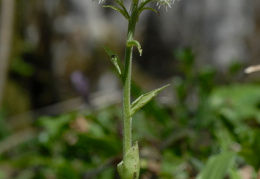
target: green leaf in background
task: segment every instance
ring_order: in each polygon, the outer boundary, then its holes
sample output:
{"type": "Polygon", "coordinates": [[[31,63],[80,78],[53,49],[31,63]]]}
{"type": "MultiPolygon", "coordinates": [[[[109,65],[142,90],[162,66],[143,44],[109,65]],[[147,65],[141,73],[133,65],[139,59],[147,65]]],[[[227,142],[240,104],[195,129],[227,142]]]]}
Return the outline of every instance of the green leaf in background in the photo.
{"type": "Polygon", "coordinates": [[[170,84],[166,85],[160,88],[154,90],[148,93],[144,94],[139,97],[132,103],[131,108],[130,115],[132,116],[134,114],[145,105],[151,100],[161,91],[167,87],[170,86],[168,85],[170,84]]]}
{"type": "Polygon", "coordinates": [[[162,156],[162,161],[160,173],[160,179],[187,179],[189,174],[188,174],[187,170],[183,169],[183,166],[189,165],[186,162],[185,158],[182,157],[177,155],[172,151],[174,150],[164,150],[162,156]]]}
{"type": "Polygon", "coordinates": [[[75,170],[71,163],[68,163],[64,162],[63,164],[62,162],[58,168],[57,174],[58,178],[67,179],[79,179],[81,178],[77,170],[75,170]]]}
{"type": "Polygon", "coordinates": [[[260,100],[260,86],[258,85],[254,85],[244,84],[242,85],[236,85],[219,87],[213,90],[213,92],[210,98],[210,101],[212,108],[218,111],[233,123],[236,124],[242,121],[251,120],[249,119],[255,118],[258,123],[260,123],[260,112],[258,107],[260,100]]]}
{"type": "Polygon", "coordinates": [[[69,115],[62,115],[57,117],[52,117],[44,116],[39,119],[40,123],[45,129],[45,133],[50,137],[54,137],[63,131],[61,131],[61,128],[64,126],[71,120],[71,116],[69,115]]]}
{"type": "Polygon", "coordinates": [[[234,163],[236,154],[232,152],[226,152],[213,156],[211,156],[207,162],[205,167],[202,171],[197,178],[198,179],[223,179],[234,163]]]}
{"type": "Polygon", "coordinates": [[[26,62],[21,58],[16,58],[12,60],[11,65],[11,71],[12,71],[22,76],[28,77],[33,75],[34,71],[34,67],[30,64],[26,62]]]}
{"type": "Polygon", "coordinates": [[[251,135],[249,137],[248,135],[247,141],[242,141],[242,150],[239,154],[244,157],[247,162],[251,165],[253,166],[256,171],[259,170],[260,166],[260,159],[258,156],[258,154],[260,150],[260,133],[259,129],[255,129],[255,130],[250,129],[251,131],[250,130],[251,135]]]}
{"type": "Polygon", "coordinates": [[[115,54],[117,53],[115,53],[111,50],[105,47],[104,48],[104,49],[106,52],[110,57],[112,62],[117,70],[117,71],[119,74],[120,76],[122,74],[120,66],[119,62],[120,64],[120,61],[118,55],[115,54]]]}
{"type": "Polygon", "coordinates": [[[138,147],[138,143],[136,141],[135,143],[131,148],[126,154],[123,159],[124,160],[120,162],[117,167],[118,168],[118,172],[120,176],[121,179],[138,179],[139,177],[140,162],[139,157],[138,147]]]}
{"type": "Polygon", "coordinates": [[[1,169],[0,172],[0,179],[5,178],[7,178],[5,172],[4,173],[1,169]]]}
{"type": "Polygon", "coordinates": [[[230,149],[233,145],[234,147],[235,142],[230,133],[226,128],[222,127],[215,131],[215,135],[218,140],[217,140],[221,149],[221,152],[226,152],[230,151],[230,149]]]}
{"type": "Polygon", "coordinates": [[[242,179],[242,178],[238,169],[231,169],[229,175],[230,179],[242,179]]]}

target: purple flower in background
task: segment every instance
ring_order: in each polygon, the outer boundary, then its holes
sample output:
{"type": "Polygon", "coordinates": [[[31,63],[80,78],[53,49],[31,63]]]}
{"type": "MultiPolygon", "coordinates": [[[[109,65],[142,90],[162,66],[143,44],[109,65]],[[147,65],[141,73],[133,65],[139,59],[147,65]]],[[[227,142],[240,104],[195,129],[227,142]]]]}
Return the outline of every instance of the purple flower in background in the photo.
{"type": "Polygon", "coordinates": [[[73,86],[77,92],[83,99],[86,103],[89,103],[89,85],[88,80],[84,75],[83,73],[77,70],[78,71],[74,71],[71,75],[70,78],[71,81],[73,86]]]}

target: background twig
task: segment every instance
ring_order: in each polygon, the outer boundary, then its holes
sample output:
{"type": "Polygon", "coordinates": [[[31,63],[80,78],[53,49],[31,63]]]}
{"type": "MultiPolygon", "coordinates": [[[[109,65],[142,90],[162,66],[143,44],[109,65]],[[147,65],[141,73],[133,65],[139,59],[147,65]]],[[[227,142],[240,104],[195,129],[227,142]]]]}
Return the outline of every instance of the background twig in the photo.
{"type": "Polygon", "coordinates": [[[1,26],[0,33],[0,108],[2,103],[3,98],[4,88],[7,75],[8,63],[10,55],[10,49],[12,38],[13,25],[14,17],[14,10],[15,4],[14,0],[2,0],[1,3],[1,23],[0,28],[1,26]]]}

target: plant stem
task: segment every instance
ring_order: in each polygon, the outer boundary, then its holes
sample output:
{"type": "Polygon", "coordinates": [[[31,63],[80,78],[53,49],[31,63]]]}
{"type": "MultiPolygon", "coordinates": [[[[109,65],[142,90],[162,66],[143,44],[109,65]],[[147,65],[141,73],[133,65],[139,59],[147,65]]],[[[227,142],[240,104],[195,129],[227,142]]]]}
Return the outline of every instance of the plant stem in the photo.
{"type": "MultiPolygon", "coordinates": [[[[132,145],[132,119],[130,113],[131,103],[130,98],[131,100],[131,80],[132,62],[133,46],[130,47],[126,46],[125,57],[125,66],[123,82],[123,154],[124,156],[131,147],[132,145]]],[[[132,2],[131,11],[131,17],[128,23],[127,41],[132,40],[133,40],[135,31],[136,24],[138,19],[138,6],[139,0],[136,1],[138,2],[132,2]]]]}

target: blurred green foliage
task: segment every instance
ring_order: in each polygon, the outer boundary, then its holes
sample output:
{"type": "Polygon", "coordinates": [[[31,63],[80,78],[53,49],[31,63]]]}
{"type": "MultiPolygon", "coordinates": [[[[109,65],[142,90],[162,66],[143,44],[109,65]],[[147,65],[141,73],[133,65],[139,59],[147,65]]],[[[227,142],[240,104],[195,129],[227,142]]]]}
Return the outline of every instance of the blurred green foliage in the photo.
{"type": "MultiPolygon", "coordinates": [[[[178,76],[174,77],[172,88],[175,98],[174,104],[162,105],[154,99],[139,112],[134,115],[135,119],[133,125],[134,139],[139,141],[141,160],[141,179],[187,179],[196,177],[206,179],[219,179],[227,177],[234,179],[240,179],[240,169],[245,166],[250,166],[254,168],[253,176],[255,176],[260,167],[260,159],[258,155],[260,148],[260,86],[256,84],[240,84],[218,85],[216,78],[216,71],[211,67],[195,68],[195,57],[191,49],[176,51],[180,71],[178,76]]],[[[79,179],[83,178],[90,179],[117,179],[116,165],[121,159],[122,127],[120,106],[112,105],[104,109],[90,112],[73,112],[54,117],[45,116],[38,119],[33,125],[37,132],[31,139],[17,144],[4,153],[0,153],[0,179],[79,179]]],[[[0,122],[2,145],[4,140],[11,136],[5,127],[1,112],[0,122]]],[[[143,91],[137,86],[133,85],[133,96],[139,96],[143,91]]]]}
{"type": "Polygon", "coordinates": [[[233,165],[235,157],[235,153],[231,152],[227,152],[225,153],[219,154],[215,156],[211,156],[208,161],[205,168],[203,170],[199,175],[197,178],[198,179],[221,179],[225,177],[226,171],[228,171],[231,166],[233,165]]]}
{"type": "Polygon", "coordinates": [[[34,71],[34,70],[33,66],[25,62],[20,58],[16,58],[14,59],[13,59],[11,64],[10,69],[13,73],[19,74],[21,76],[26,76],[24,77],[32,76],[34,71]]]}

